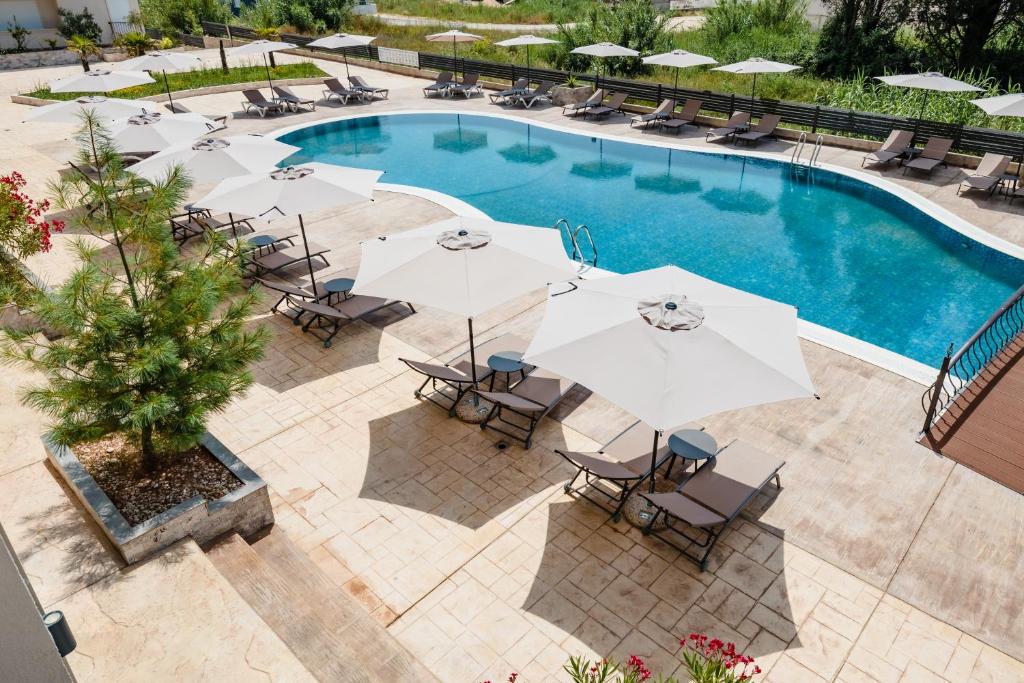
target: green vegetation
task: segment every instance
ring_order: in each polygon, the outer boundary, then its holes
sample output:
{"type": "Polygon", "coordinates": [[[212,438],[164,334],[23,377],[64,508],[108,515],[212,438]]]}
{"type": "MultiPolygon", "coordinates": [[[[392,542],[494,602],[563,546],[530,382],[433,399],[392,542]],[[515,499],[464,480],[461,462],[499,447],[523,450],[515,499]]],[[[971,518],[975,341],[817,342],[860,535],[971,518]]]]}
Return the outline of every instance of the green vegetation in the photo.
{"type": "Polygon", "coordinates": [[[164,33],[176,35],[183,33],[202,35],[201,21],[224,22],[230,18],[230,12],[226,3],[221,0],[140,0],[140,8],[143,21],[147,27],[156,29],[164,33]]]}
{"type": "Polygon", "coordinates": [[[59,35],[68,41],[75,35],[98,43],[101,37],[102,31],[87,7],[80,12],[75,12],[62,8],[58,8],[59,21],[57,30],[59,35]]]}
{"type": "Polygon", "coordinates": [[[355,0],[257,0],[250,6],[245,7],[243,21],[256,28],[275,28],[280,27],[287,32],[314,33],[327,33],[340,30],[349,18],[355,0]]]}
{"type": "Polygon", "coordinates": [[[652,54],[665,51],[671,47],[669,35],[664,26],[664,18],[656,12],[649,0],[626,0],[613,9],[600,5],[595,6],[573,26],[561,26],[558,33],[559,44],[553,47],[553,63],[559,68],[576,71],[597,70],[599,63],[601,72],[632,77],[649,72],[651,68],[634,58],[592,58],[586,55],[572,54],[571,50],[581,46],[607,41],[624,46],[644,54],[652,54]]]}
{"type": "Polygon", "coordinates": [[[600,3],[596,0],[519,0],[502,7],[486,6],[481,3],[450,2],[442,0],[378,0],[377,6],[379,12],[473,22],[537,24],[574,22],[586,14],[591,8],[600,3]]]}
{"type": "Polygon", "coordinates": [[[88,60],[90,57],[102,55],[102,50],[95,41],[89,38],[76,34],[67,39],[67,49],[79,57],[83,71],[89,71],[90,68],[88,60]]]}
{"type": "MultiPolygon", "coordinates": [[[[185,90],[209,86],[262,81],[266,81],[266,70],[262,63],[232,68],[226,74],[219,68],[202,69],[179,73],[168,73],[167,77],[172,91],[185,90]]],[[[282,65],[271,69],[273,79],[284,79],[328,76],[320,68],[308,61],[292,64],[282,65]]],[[[117,91],[117,97],[132,99],[161,94],[165,92],[162,76],[158,82],[117,91]]],[[[52,93],[45,87],[26,94],[34,97],[57,100],[68,100],[78,98],[83,93],[52,93]]]]}

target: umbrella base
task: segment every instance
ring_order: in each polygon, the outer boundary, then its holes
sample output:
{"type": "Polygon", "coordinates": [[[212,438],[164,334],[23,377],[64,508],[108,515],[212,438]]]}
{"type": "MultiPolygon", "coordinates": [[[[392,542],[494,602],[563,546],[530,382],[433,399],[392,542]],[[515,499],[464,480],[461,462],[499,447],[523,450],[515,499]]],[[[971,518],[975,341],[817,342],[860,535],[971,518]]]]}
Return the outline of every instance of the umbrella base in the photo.
{"type": "MultiPolygon", "coordinates": [[[[623,518],[632,525],[642,528],[646,527],[657,509],[635,491],[629,498],[623,507],[622,514],[623,518]]],[[[655,492],[664,493],[674,491],[679,484],[672,481],[659,478],[655,483],[655,492]]],[[[655,531],[664,529],[665,525],[661,518],[651,529],[655,531]]],[[[639,491],[647,491],[649,485],[646,481],[639,487],[639,491]]]]}
{"type": "Polygon", "coordinates": [[[470,392],[465,395],[456,405],[454,409],[454,415],[464,422],[471,424],[480,424],[484,422],[493,407],[492,403],[470,392]]]}

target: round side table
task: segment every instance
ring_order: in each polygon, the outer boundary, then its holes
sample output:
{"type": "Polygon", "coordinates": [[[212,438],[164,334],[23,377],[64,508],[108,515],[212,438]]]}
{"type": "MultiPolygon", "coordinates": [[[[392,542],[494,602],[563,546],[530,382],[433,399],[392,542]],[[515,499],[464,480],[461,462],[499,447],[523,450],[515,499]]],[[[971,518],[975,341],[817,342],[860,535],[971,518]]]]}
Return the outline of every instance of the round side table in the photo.
{"type": "Polygon", "coordinates": [[[493,372],[491,377],[489,390],[494,391],[495,376],[499,373],[506,374],[506,386],[511,383],[511,375],[517,372],[521,373],[521,378],[525,379],[525,371],[527,364],[523,362],[521,353],[508,351],[510,352],[499,352],[490,356],[487,361],[488,366],[493,372]]]}
{"type": "Polygon", "coordinates": [[[673,455],[686,460],[694,460],[695,472],[703,462],[717,454],[718,446],[716,440],[705,431],[690,429],[683,429],[669,436],[668,445],[673,455]]]}
{"type": "Polygon", "coordinates": [[[339,294],[345,299],[347,299],[350,291],[354,285],[354,279],[350,278],[334,278],[321,284],[322,289],[327,293],[327,299],[329,304],[333,298],[336,300],[339,294]]]}

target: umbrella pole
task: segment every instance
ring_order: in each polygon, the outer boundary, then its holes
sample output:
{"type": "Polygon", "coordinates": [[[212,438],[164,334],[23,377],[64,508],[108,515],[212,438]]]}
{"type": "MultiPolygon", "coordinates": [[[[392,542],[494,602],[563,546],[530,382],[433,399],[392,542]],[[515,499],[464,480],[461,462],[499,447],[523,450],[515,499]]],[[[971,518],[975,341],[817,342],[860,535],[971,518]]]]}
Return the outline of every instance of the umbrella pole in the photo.
{"type": "Polygon", "coordinates": [[[654,435],[651,459],[650,479],[649,486],[649,493],[655,493],[656,462],[659,443],[660,432],[655,429],[654,435]]]}
{"type": "Polygon", "coordinates": [[[678,86],[678,84],[679,68],[676,68],[675,71],[674,89],[673,96],[675,97],[677,96],[678,86]]]}
{"type": "Polygon", "coordinates": [[[165,84],[165,88],[168,98],[169,109],[174,114],[173,101],[166,72],[166,70],[162,70],[163,78],[165,84]]]}
{"type": "Polygon", "coordinates": [[[468,318],[469,343],[470,347],[471,374],[474,387],[477,383],[477,378],[475,358],[475,350],[473,326],[473,318],[468,318]]]}
{"type": "Polygon", "coordinates": [[[308,271],[310,278],[310,288],[314,295],[318,297],[319,293],[317,289],[309,249],[308,242],[305,231],[303,219],[301,214],[299,214],[299,221],[307,263],[308,271]]]}
{"type": "Polygon", "coordinates": [[[344,52],[344,48],[342,48],[343,50],[343,55],[345,63],[346,69],[346,78],[350,80],[349,64],[347,60],[347,53],[344,52]]]}
{"type": "Polygon", "coordinates": [[[917,141],[913,139],[916,139],[926,106],[930,93],[927,89],[924,92],[924,96],[919,112],[915,126],[913,134],[912,144],[917,141]]]}
{"type": "Polygon", "coordinates": [[[753,76],[753,82],[751,96],[750,111],[752,117],[754,113],[754,102],[756,87],[757,73],[755,72],[753,76]]]}
{"type": "Polygon", "coordinates": [[[527,81],[528,79],[527,87],[529,87],[530,83],[530,46],[528,43],[527,48],[527,81]]]}
{"type": "Polygon", "coordinates": [[[268,84],[270,88],[271,94],[272,99],[273,97],[273,88],[270,69],[268,60],[266,52],[263,54],[264,58],[266,71],[268,80],[268,84]]]}

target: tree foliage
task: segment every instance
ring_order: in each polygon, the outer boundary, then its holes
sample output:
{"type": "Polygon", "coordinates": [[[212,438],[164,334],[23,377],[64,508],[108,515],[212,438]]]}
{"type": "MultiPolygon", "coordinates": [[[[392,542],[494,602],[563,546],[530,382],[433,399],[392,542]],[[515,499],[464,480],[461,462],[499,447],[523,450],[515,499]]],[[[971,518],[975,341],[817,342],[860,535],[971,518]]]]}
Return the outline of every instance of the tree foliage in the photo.
{"type": "Polygon", "coordinates": [[[83,146],[75,167],[100,169],[93,179],[80,171],[54,184],[55,204],[67,210],[79,207],[79,227],[104,245],[101,249],[80,239],[74,246],[80,263],[56,291],[36,293],[30,307],[43,324],[64,336],[47,344],[25,333],[11,333],[6,357],[24,363],[43,374],[46,384],[26,390],[22,400],[53,418],[53,433],[58,443],[69,445],[121,432],[139,444],[145,469],[156,469],[164,458],[195,445],[203,434],[209,414],[223,409],[233,397],[253,382],[247,366],[261,357],[266,337],[264,329],[249,330],[245,324],[255,302],[255,293],[241,291],[239,259],[224,252],[223,244],[212,238],[195,254],[184,257],[168,233],[167,216],[184,200],[189,182],[179,168],[153,185],[123,170],[105,131],[96,119],[88,116],[77,140],[83,146]]]}
{"type": "Polygon", "coordinates": [[[56,32],[68,42],[75,36],[79,36],[97,43],[101,40],[102,31],[89,9],[85,8],[80,12],[76,12],[62,8],[58,8],[59,22],[56,32]]]}
{"type": "Polygon", "coordinates": [[[984,70],[994,56],[993,52],[1011,49],[1020,62],[1021,30],[1024,20],[1024,0],[912,0],[912,16],[919,34],[926,45],[926,55],[936,66],[949,70],[984,70]],[[996,41],[1009,38],[1013,44],[996,47],[996,41]]]}
{"type": "Polygon", "coordinates": [[[201,21],[226,22],[230,16],[228,5],[224,0],[140,0],[140,8],[144,24],[148,27],[157,29],[163,32],[177,35],[184,33],[202,35],[201,21]]]}
{"type": "Polygon", "coordinates": [[[347,22],[355,0],[257,0],[253,4],[244,10],[243,19],[247,23],[256,28],[292,27],[301,33],[314,33],[318,34],[340,30],[347,22]]]}
{"type": "Polygon", "coordinates": [[[862,71],[872,74],[907,71],[912,68],[910,51],[898,43],[898,33],[908,11],[908,0],[826,0],[831,12],[818,38],[814,66],[819,75],[836,78],[850,78],[862,71]]]}
{"type": "Polygon", "coordinates": [[[645,55],[671,50],[671,41],[664,24],[664,17],[657,12],[648,0],[625,0],[612,9],[603,5],[596,5],[574,25],[560,25],[558,38],[560,42],[554,49],[553,59],[556,67],[580,72],[597,70],[600,60],[600,71],[606,73],[633,76],[650,71],[638,58],[593,58],[585,55],[571,54],[571,50],[585,45],[607,41],[636,50],[645,55]]]}

